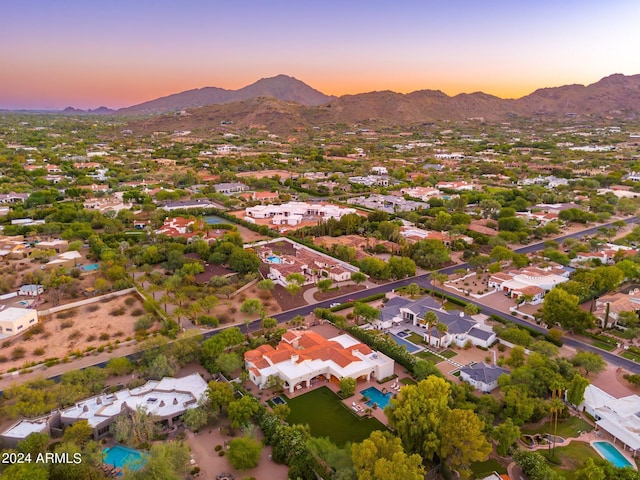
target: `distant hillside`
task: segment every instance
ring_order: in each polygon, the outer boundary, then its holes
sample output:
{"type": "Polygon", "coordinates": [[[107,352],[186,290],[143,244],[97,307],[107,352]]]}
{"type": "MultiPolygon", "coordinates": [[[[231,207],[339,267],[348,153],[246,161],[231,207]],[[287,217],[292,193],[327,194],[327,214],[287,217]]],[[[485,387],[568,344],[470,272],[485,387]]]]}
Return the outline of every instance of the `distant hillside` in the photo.
{"type": "Polygon", "coordinates": [[[95,109],[90,109],[86,110],[78,109],[70,106],[66,108],[60,113],[71,115],[82,115],[86,114],[91,115],[103,115],[115,113],[115,110],[113,110],[104,106],[99,107],[95,109]]]}
{"type": "Polygon", "coordinates": [[[260,97],[271,97],[287,102],[293,102],[308,106],[315,106],[325,104],[335,98],[326,95],[310,87],[300,80],[284,75],[280,75],[271,78],[261,79],[252,84],[237,90],[230,90],[214,87],[208,87],[185,91],[118,110],[118,114],[153,114],[184,110],[191,108],[237,102],[260,97]]]}
{"type": "MultiPolygon", "coordinates": [[[[489,121],[499,121],[516,117],[561,119],[570,116],[596,115],[624,118],[637,118],[640,114],[640,75],[626,76],[617,74],[605,78],[589,86],[575,85],[540,89],[520,99],[504,99],[483,93],[461,94],[451,97],[440,91],[423,90],[405,94],[386,91],[341,96],[321,105],[307,106],[296,100],[283,101],[276,98],[255,97],[244,101],[208,106],[191,110],[187,115],[168,114],[155,116],[132,124],[141,131],[171,131],[181,129],[195,130],[217,128],[221,121],[229,121],[239,128],[262,128],[275,133],[284,134],[299,128],[306,128],[336,123],[366,123],[374,125],[409,125],[440,120],[462,120],[472,118],[483,118],[489,121]]],[[[261,81],[237,91],[251,97],[254,92],[265,93],[261,81]]]]}

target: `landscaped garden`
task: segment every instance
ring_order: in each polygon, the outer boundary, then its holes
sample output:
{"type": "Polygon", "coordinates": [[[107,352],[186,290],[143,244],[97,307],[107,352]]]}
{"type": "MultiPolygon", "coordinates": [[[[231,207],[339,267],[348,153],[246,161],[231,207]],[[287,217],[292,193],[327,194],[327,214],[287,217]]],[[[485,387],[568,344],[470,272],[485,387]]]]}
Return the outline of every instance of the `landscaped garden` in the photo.
{"type": "Polygon", "coordinates": [[[476,479],[484,478],[490,475],[494,472],[496,472],[499,474],[506,474],[508,470],[495,459],[490,459],[485,461],[472,463],[470,467],[473,473],[472,477],[476,479]]]}
{"type": "Polygon", "coordinates": [[[573,441],[568,446],[555,448],[555,452],[542,450],[540,451],[550,462],[553,470],[563,475],[568,480],[574,480],[575,471],[581,468],[589,457],[599,462],[601,458],[598,454],[588,443],[573,441]]]}
{"type": "Polygon", "coordinates": [[[308,424],[311,430],[311,435],[317,437],[328,437],[339,446],[343,446],[347,442],[361,442],[376,430],[388,430],[381,422],[374,418],[361,418],[349,411],[336,394],[327,387],[322,387],[303,395],[286,400],[291,410],[287,419],[288,423],[308,424]]]}
{"type": "MultiPolygon", "coordinates": [[[[565,420],[559,420],[557,426],[556,435],[565,438],[574,438],[584,431],[588,432],[593,430],[593,427],[587,422],[581,418],[572,416],[565,420]]],[[[530,435],[551,433],[554,434],[555,427],[548,422],[540,425],[522,427],[521,432],[530,435]]]]}

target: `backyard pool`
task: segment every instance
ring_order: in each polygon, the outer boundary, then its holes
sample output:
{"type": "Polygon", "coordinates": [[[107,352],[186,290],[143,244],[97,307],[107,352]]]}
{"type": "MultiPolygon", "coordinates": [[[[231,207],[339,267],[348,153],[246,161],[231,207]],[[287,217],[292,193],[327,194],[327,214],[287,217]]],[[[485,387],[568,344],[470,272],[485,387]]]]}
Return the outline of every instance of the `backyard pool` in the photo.
{"type": "Polygon", "coordinates": [[[286,402],[279,396],[277,396],[273,398],[272,399],[273,404],[277,405],[286,404],[286,402]]]}
{"type": "Polygon", "coordinates": [[[618,450],[614,445],[608,442],[602,441],[597,442],[593,442],[592,445],[595,450],[607,460],[614,465],[619,468],[632,467],[632,465],[618,450]]]}
{"type": "Polygon", "coordinates": [[[282,263],[282,261],[280,257],[273,255],[269,256],[267,258],[268,262],[274,264],[278,264],[282,263]]]}
{"type": "Polygon", "coordinates": [[[405,346],[405,347],[409,353],[413,353],[419,350],[421,348],[412,343],[401,338],[396,335],[392,334],[390,334],[392,338],[398,345],[405,346]]]}
{"type": "Polygon", "coordinates": [[[86,272],[90,271],[94,271],[98,269],[99,269],[100,266],[99,263],[93,263],[95,264],[90,264],[82,266],[81,269],[86,272]]]}
{"type": "Polygon", "coordinates": [[[368,387],[368,388],[360,392],[364,396],[368,397],[370,399],[367,403],[368,407],[373,407],[374,404],[377,404],[378,408],[384,409],[387,405],[390,399],[393,395],[392,391],[384,394],[375,387],[368,387]]]}
{"type": "Polygon", "coordinates": [[[107,464],[112,465],[117,468],[124,468],[125,466],[131,470],[138,470],[143,467],[146,462],[146,455],[139,451],[122,445],[115,445],[114,447],[103,449],[104,463],[107,464]]]}

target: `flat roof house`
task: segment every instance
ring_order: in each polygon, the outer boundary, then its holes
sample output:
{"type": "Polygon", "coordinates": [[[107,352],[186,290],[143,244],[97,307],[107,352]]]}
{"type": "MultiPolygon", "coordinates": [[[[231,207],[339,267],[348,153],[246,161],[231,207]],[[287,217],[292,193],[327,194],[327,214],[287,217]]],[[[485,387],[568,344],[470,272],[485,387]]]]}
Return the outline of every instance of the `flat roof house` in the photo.
{"type": "Polygon", "coordinates": [[[19,308],[13,307],[9,307],[0,311],[0,338],[12,336],[19,334],[25,331],[30,327],[38,323],[38,318],[37,311],[33,309],[19,308]]]}

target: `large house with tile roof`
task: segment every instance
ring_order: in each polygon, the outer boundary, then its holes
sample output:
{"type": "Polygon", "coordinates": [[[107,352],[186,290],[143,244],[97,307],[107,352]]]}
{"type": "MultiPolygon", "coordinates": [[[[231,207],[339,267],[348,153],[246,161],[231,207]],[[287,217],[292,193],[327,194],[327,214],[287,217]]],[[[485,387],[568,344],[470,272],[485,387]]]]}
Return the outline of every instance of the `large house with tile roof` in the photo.
{"type": "Polygon", "coordinates": [[[556,286],[569,280],[570,271],[565,269],[560,266],[553,266],[544,268],[534,267],[526,267],[522,269],[505,272],[498,272],[490,276],[488,283],[488,287],[498,291],[502,291],[506,295],[514,299],[518,299],[524,296],[530,296],[531,300],[527,302],[534,305],[542,302],[546,293],[556,286]]]}
{"type": "Polygon", "coordinates": [[[444,348],[453,345],[462,347],[469,342],[474,345],[487,348],[496,341],[496,335],[491,328],[480,324],[463,312],[454,310],[448,311],[443,310],[440,304],[430,297],[426,297],[415,301],[402,297],[394,297],[387,302],[381,312],[377,324],[378,328],[386,329],[404,323],[409,323],[423,329],[424,341],[437,348],[444,348]],[[431,326],[429,331],[424,317],[427,312],[434,312],[439,323],[446,325],[446,331],[438,330],[435,325],[431,326]]]}
{"type": "Polygon", "coordinates": [[[616,293],[605,295],[595,299],[595,308],[592,313],[598,320],[602,328],[617,325],[620,313],[625,312],[640,312],[640,289],[635,288],[627,293],[616,292],[616,293]]]}
{"type": "Polygon", "coordinates": [[[245,353],[244,357],[250,380],[261,389],[271,386],[275,378],[279,378],[291,394],[297,389],[311,386],[314,381],[338,381],[345,377],[368,381],[372,378],[381,379],[391,376],[394,371],[394,361],[382,353],[374,351],[368,346],[346,334],[327,339],[314,332],[290,330],[283,335],[281,341],[275,348],[267,344],[245,353]]]}

